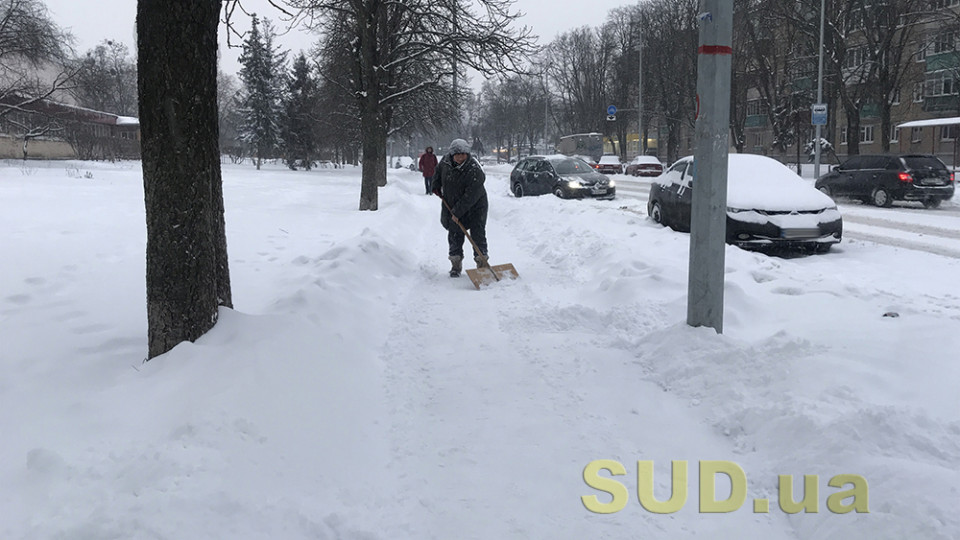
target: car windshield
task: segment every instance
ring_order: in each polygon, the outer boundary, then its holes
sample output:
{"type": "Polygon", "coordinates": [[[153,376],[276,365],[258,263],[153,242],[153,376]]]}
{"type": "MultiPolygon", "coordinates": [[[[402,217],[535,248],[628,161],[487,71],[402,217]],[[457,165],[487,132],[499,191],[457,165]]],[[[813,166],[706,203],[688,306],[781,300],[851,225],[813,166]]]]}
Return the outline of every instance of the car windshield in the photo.
{"type": "Polygon", "coordinates": [[[903,159],[909,169],[917,170],[922,169],[946,169],[946,166],[937,158],[930,156],[905,156],[903,159]]]}
{"type": "Polygon", "coordinates": [[[551,161],[558,175],[583,174],[593,171],[592,167],[582,160],[580,159],[569,158],[564,160],[551,161]]]}

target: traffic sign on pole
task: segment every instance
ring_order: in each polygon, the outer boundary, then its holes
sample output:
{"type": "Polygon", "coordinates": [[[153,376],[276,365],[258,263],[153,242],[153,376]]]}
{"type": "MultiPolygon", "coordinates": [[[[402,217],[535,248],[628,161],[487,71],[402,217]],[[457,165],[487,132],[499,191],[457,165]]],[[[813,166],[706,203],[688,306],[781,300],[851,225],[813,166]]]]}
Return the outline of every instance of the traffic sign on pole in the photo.
{"type": "Polygon", "coordinates": [[[812,118],[811,121],[812,125],[819,126],[827,125],[827,104],[823,103],[816,103],[811,105],[812,118]]]}
{"type": "Polygon", "coordinates": [[[607,109],[607,114],[610,115],[615,115],[617,111],[617,107],[614,105],[609,105],[607,109]]]}
{"type": "Polygon", "coordinates": [[[608,114],[610,115],[607,115],[607,121],[615,121],[616,119],[616,115],[612,114],[608,114]]]}

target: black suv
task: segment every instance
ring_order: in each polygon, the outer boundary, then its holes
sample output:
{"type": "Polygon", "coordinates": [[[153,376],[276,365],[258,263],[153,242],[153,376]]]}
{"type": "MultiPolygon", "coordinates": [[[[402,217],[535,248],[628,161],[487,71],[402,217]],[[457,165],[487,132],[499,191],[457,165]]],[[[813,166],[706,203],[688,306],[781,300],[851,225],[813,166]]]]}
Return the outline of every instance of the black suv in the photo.
{"type": "Polygon", "coordinates": [[[894,200],[921,201],[926,208],[935,208],[944,200],[951,198],[955,194],[954,175],[938,157],[930,155],[909,154],[896,156],[886,155],[857,155],[849,157],[846,161],[818,179],[815,184],[816,188],[832,197],[847,197],[862,200],[880,207],[889,207],[894,200]]]}

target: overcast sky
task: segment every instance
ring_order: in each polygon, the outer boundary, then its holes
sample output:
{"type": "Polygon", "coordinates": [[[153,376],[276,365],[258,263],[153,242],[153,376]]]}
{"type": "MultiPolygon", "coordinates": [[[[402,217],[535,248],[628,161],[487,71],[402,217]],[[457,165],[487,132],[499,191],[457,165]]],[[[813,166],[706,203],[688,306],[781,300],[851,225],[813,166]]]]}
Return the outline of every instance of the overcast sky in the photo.
{"type": "MultiPolygon", "coordinates": [[[[106,39],[118,40],[124,43],[135,53],[135,30],[136,0],[44,0],[55,22],[72,33],[77,38],[76,49],[81,54],[91,49],[106,39]]],[[[605,18],[610,9],[633,3],[620,0],[516,0],[515,9],[525,13],[517,24],[529,26],[539,36],[542,44],[547,43],[560,32],[586,25],[597,27],[605,18]]],[[[280,39],[281,46],[292,50],[292,56],[302,49],[307,51],[316,39],[296,29],[280,39]]],[[[221,41],[222,69],[229,73],[236,73],[238,66],[239,49],[226,50],[223,26],[220,30],[221,41]]],[[[264,17],[272,19],[279,26],[279,18],[266,0],[243,0],[244,6],[264,17]]],[[[241,26],[246,30],[248,21],[244,19],[241,26]]]]}

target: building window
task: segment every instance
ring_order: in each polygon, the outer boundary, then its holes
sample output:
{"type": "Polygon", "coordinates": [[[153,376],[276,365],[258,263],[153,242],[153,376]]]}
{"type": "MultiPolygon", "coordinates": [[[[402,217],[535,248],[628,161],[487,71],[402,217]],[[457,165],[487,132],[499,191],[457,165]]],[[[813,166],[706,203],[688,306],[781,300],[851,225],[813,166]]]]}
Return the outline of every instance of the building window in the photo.
{"type": "Polygon", "coordinates": [[[840,132],[840,137],[839,137],[841,146],[842,145],[844,145],[848,144],[847,129],[847,127],[841,127],[840,132]]]}
{"type": "Polygon", "coordinates": [[[923,97],[931,97],[951,95],[956,95],[958,92],[958,85],[956,80],[952,71],[948,70],[940,70],[927,75],[925,82],[923,97]]]}
{"type": "Polygon", "coordinates": [[[924,88],[924,83],[916,83],[914,87],[913,98],[913,102],[916,103],[923,102],[924,88]]]}
{"type": "Polygon", "coordinates": [[[956,39],[957,35],[956,31],[946,31],[938,33],[934,37],[933,44],[933,54],[937,54],[951,52],[956,49],[956,39]]]}
{"type": "Polygon", "coordinates": [[[768,115],[769,109],[764,102],[760,99],[752,99],[747,101],[746,106],[746,113],[748,116],[763,115],[768,115]]]}
{"type": "Polygon", "coordinates": [[[958,125],[950,125],[946,126],[940,126],[941,137],[941,141],[952,141],[957,138],[958,130],[958,125]]]}
{"type": "Polygon", "coordinates": [[[922,138],[922,134],[923,128],[921,127],[911,127],[911,143],[917,143],[921,142],[922,138]]]}
{"type": "Polygon", "coordinates": [[[859,141],[860,143],[869,144],[874,142],[874,125],[867,125],[865,126],[860,126],[860,132],[859,141]]]}
{"type": "Polygon", "coordinates": [[[763,138],[762,133],[752,133],[753,147],[756,149],[761,149],[763,145],[763,138]]]}
{"type": "Polygon", "coordinates": [[[844,59],[844,68],[848,70],[856,68],[862,65],[867,61],[868,51],[866,45],[848,50],[844,59]]]}
{"type": "Polygon", "coordinates": [[[960,0],[930,0],[931,9],[935,10],[942,9],[955,6],[960,5],[960,0]]]}
{"type": "Polygon", "coordinates": [[[890,101],[891,105],[899,105],[901,100],[901,92],[900,88],[897,88],[891,97],[890,101]]]}
{"type": "Polygon", "coordinates": [[[898,143],[900,138],[900,128],[895,126],[891,126],[890,141],[892,143],[898,143]]]}

